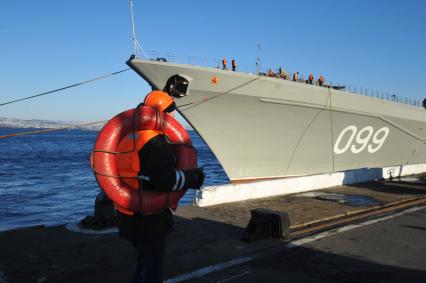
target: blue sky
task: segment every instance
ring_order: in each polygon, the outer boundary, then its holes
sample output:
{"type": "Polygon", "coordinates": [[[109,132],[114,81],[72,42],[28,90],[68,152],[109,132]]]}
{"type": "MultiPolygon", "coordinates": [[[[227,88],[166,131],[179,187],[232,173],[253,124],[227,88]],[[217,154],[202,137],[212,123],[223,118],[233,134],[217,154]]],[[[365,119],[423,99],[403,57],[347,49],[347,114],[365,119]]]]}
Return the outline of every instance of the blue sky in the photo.
{"type": "MultiPolygon", "coordinates": [[[[340,1],[283,1],[278,0],[260,1],[224,0],[206,1],[149,1],[135,0],[135,16],[137,37],[146,51],[158,51],[199,58],[207,58],[213,62],[223,57],[236,58],[239,65],[254,72],[258,44],[261,44],[262,69],[283,67],[291,72],[298,71],[307,76],[311,71],[317,76],[322,73],[328,81],[381,91],[419,99],[426,97],[424,71],[426,64],[426,1],[419,0],[393,1],[378,0],[340,1]]],[[[65,86],[125,68],[125,62],[131,54],[131,23],[128,0],[112,1],[85,0],[63,1],[38,0],[0,1],[0,103],[65,86]]],[[[19,103],[0,107],[0,117],[93,121],[107,119],[124,110],[136,106],[149,90],[149,86],[131,70],[120,75],[66,91],[19,103]]]]}

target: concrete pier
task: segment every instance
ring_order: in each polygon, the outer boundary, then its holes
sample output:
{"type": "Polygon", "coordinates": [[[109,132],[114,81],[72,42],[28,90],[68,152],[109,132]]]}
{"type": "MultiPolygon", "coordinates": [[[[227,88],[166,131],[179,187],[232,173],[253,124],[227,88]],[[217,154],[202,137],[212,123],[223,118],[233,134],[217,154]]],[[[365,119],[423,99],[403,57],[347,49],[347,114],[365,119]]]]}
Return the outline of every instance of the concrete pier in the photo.
{"type": "MultiPolygon", "coordinates": [[[[306,238],[282,240],[266,239],[248,243],[240,241],[250,217],[250,209],[261,208],[287,212],[290,218],[290,225],[294,227],[320,219],[324,219],[370,207],[370,205],[351,203],[339,198],[330,198],[326,196],[352,196],[369,197],[381,205],[426,196],[426,180],[422,177],[418,179],[409,178],[395,181],[369,182],[355,185],[330,188],[312,193],[285,196],[206,207],[183,207],[178,209],[175,215],[175,230],[169,237],[165,268],[165,282],[259,282],[263,277],[265,282],[280,282],[284,280],[331,281],[345,281],[353,276],[357,282],[397,281],[403,278],[417,279],[424,278],[426,271],[424,232],[426,228],[426,209],[421,206],[399,211],[399,215],[376,216],[383,219],[366,226],[352,227],[354,229],[327,231],[306,238]]],[[[132,247],[114,233],[104,234],[86,234],[69,231],[63,226],[52,228],[40,227],[0,233],[0,277],[0,281],[11,282],[128,282],[133,272],[136,254],[132,247]]],[[[370,217],[367,221],[375,221],[370,217]]]]}

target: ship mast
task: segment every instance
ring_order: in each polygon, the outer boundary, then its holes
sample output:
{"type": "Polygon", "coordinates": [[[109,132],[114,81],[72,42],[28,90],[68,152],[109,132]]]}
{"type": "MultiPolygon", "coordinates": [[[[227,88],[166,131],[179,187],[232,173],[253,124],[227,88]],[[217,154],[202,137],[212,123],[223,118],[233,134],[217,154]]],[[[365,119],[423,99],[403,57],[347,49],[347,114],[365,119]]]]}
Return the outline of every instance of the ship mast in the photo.
{"type": "Polygon", "coordinates": [[[141,51],[144,57],[148,59],[148,57],[136,38],[135,28],[134,19],[134,14],[133,7],[134,5],[133,0],[130,0],[130,10],[131,14],[132,30],[132,56],[137,57],[138,50],[142,50],[141,51]]]}
{"type": "Polygon", "coordinates": [[[131,14],[132,28],[132,47],[133,45],[132,55],[136,56],[136,51],[137,47],[136,42],[135,28],[134,23],[134,14],[133,9],[134,3],[133,5],[133,0],[130,0],[130,10],[131,14]]]}
{"type": "Polygon", "coordinates": [[[256,74],[259,74],[260,73],[261,65],[260,53],[261,51],[261,46],[259,43],[257,46],[258,50],[256,62],[256,74]]]}

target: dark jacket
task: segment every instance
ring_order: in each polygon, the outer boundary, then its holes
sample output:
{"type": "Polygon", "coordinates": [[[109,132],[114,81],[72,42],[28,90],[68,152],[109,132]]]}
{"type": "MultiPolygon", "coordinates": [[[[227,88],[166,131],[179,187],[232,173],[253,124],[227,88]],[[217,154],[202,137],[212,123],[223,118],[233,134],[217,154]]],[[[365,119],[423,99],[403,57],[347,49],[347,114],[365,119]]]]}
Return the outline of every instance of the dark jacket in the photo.
{"type": "MultiPolygon", "coordinates": [[[[169,143],[165,135],[158,135],[147,142],[143,148],[139,151],[140,169],[139,175],[144,177],[140,183],[140,188],[147,190],[153,190],[167,192],[198,187],[196,170],[176,170],[176,155],[173,145],[169,143]]],[[[124,238],[134,243],[140,240],[146,240],[162,238],[172,231],[173,219],[170,209],[166,209],[161,214],[147,215],[135,214],[131,216],[118,212],[119,222],[119,235],[124,238]]]]}

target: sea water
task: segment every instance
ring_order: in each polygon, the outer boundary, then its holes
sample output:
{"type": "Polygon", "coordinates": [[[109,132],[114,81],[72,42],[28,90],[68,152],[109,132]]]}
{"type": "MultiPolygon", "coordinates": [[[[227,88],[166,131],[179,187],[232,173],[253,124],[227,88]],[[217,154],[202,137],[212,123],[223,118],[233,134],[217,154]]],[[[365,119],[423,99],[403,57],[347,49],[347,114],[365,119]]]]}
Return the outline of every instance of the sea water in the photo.
{"type": "MultiPolygon", "coordinates": [[[[72,130],[30,135],[0,139],[0,230],[37,225],[56,225],[79,220],[88,215],[93,215],[95,197],[100,191],[90,166],[89,158],[98,133],[94,131],[72,130]]],[[[206,174],[205,185],[223,184],[229,182],[222,168],[208,147],[194,131],[189,131],[194,145],[197,150],[198,166],[203,167],[206,174]]],[[[195,192],[190,189],[181,201],[181,205],[187,205],[191,203],[195,192]]],[[[12,129],[0,128],[0,135],[28,131],[30,129],[12,129]]]]}

